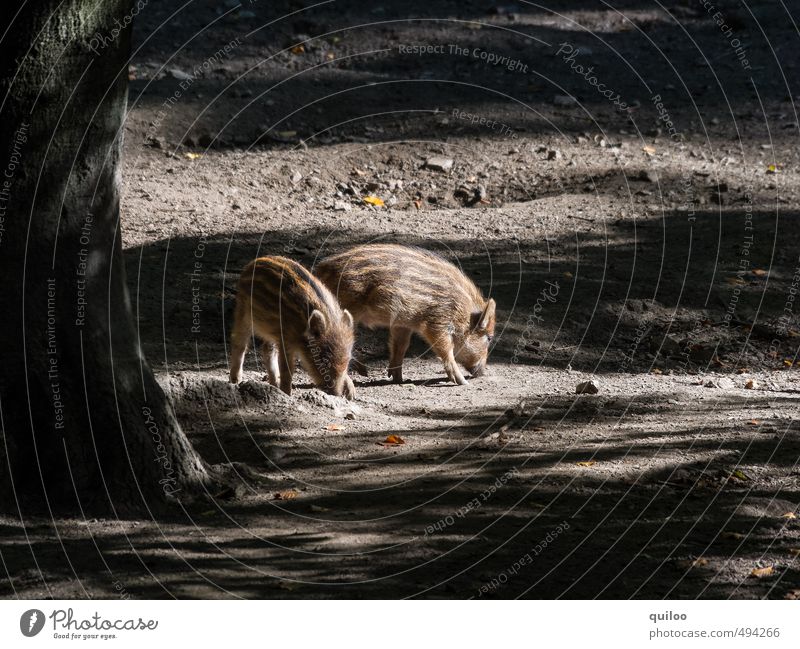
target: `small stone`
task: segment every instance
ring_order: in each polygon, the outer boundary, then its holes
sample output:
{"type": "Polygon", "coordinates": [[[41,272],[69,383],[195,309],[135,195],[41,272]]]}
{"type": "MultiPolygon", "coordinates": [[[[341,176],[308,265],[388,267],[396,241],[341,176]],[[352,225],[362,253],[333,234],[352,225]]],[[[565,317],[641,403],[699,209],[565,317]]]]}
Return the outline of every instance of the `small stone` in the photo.
{"type": "Polygon", "coordinates": [[[454,164],[454,160],[452,159],[440,156],[434,156],[427,159],[425,163],[425,167],[434,171],[447,172],[451,170],[454,164]]]}
{"type": "Polygon", "coordinates": [[[549,149],[547,152],[547,160],[556,160],[561,159],[562,155],[560,151],[556,149],[549,149]]]}
{"type": "Polygon", "coordinates": [[[333,205],[333,211],[348,211],[352,210],[352,205],[345,201],[335,201],[333,205]]]}
{"type": "Polygon", "coordinates": [[[757,382],[752,379],[751,379],[746,382],[745,386],[745,389],[753,390],[758,388],[758,386],[757,382]]]}
{"type": "Polygon", "coordinates": [[[177,68],[171,68],[166,71],[174,78],[183,81],[193,79],[192,75],[185,72],[177,68]]]}
{"type": "Polygon", "coordinates": [[[661,346],[662,352],[666,355],[679,354],[683,346],[683,341],[678,336],[672,335],[666,335],[661,346]]]}
{"type": "Polygon", "coordinates": [[[593,380],[585,381],[577,384],[575,391],[576,394],[596,394],[599,392],[599,388],[598,384],[593,380]]]}
{"type": "Polygon", "coordinates": [[[709,380],[703,385],[708,388],[728,389],[732,389],[736,386],[733,380],[727,377],[723,377],[721,378],[709,380]]]}
{"type": "Polygon", "coordinates": [[[148,136],[145,142],[148,147],[159,149],[166,149],[166,142],[165,138],[158,136],[159,137],[148,136]]]}
{"type": "Polygon", "coordinates": [[[709,345],[705,345],[695,344],[690,347],[689,352],[689,357],[691,361],[699,363],[706,363],[711,361],[715,355],[715,348],[709,345]]]}
{"type": "Polygon", "coordinates": [[[555,95],[552,101],[554,105],[561,106],[571,106],[576,102],[572,97],[564,95],[555,95]]]}
{"type": "Polygon", "coordinates": [[[297,184],[302,178],[302,174],[298,171],[294,171],[290,177],[290,182],[291,180],[292,184],[297,184]]]}

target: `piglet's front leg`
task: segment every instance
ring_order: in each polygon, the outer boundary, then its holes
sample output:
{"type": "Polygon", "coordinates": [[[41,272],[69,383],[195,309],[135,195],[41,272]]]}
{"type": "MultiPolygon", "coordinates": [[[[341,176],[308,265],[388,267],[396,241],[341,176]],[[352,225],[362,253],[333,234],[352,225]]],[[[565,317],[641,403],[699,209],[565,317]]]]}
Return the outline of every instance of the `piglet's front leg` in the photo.
{"type": "Polygon", "coordinates": [[[466,385],[467,383],[454,357],[454,350],[452,340],[449,335],[439,337],[434,341],[431,342],[432,348],[442,361],[447,375],[450,380],[459,385],[466,385]]]}

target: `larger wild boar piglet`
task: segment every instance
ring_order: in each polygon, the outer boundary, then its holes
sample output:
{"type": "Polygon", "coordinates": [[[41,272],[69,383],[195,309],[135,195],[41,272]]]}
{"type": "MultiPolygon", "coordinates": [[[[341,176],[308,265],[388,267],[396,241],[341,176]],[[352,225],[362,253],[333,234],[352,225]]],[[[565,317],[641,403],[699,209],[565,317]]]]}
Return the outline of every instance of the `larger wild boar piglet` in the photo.
{"type": "Polygon", "coordinates": [[[301,265],[289,259],[277,256],[257,258],[243,270],[239,279],[231,338],[230,382],[239,383],[245,355],[249,342],[254,336],[264,341],[262,355],[270,384],[277,385],[287,394],[291,393],[293,371],[298,358],[316,386],[335,395],[354,399],[354,386],[347,372],[353,343],[353,319],[350,313],[342,309],[330,291],[301,265]]]}
{"type": "Polygon", "coordinates": [[[484,370],[495,327],[495,303],[493,299],[485,300],[477,286],[455,266],[438,255],[420,248],[389,244],[369,244],[359,246],[325,259],[316,266],[315,273],[336,296],[342,306],[350,311],[357,322],[369,327],[388,327],[390,332],[389,374],[395,382],[402,382],[402,364],[412,333],[416,332],[426,340],[441,359],[449,379],[458,384],[467,384],[458,364],[462,364],[474,376],[480,376],[484,370]]]}

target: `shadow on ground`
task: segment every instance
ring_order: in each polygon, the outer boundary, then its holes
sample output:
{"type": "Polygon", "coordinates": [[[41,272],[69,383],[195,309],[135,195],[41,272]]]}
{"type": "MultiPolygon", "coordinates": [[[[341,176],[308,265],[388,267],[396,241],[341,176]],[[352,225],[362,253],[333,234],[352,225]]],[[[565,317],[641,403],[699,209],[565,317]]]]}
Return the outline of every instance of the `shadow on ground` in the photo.
{"type": "MultiPolygon", "coordinates": [[[[173,238],[126,251],[126,262],[143,345],[152,364],[163,369],[226,367],[226,341],[239,271],[256,256],[281,254],[311,267],[323,257],[360,242],[385,241],[422,246],[436,250],[460,266],[498,305],[498,336],[492,355],[493,360],[560,368],[567,365],[595,372],[710,369],[731,372],[743,367],[779,368],[797,353],[798,316],[783,310],[791,294],[798,237],[797,211],[782,212],[779,222],[773,213],[758,211],[745,216],[727,211],[699,211],[689,216],[683,212],[665,213],[662,219],[577,221],[572,235],[548,239],[533,223],[529,236],[508,238],[487,233],[477,247],[474,239],[447,238],[434,242],[405,235],[373,235],[352,231],[289,230],[255,233],[241,232],[218,238],[173,238]]],[[[362,332],[356,352],[380,359],[384,355],[385,333],[362,332]]],[[[425,352],[419,343],[411,352],[425,352]]]]}
{"type": "MultiPolygon", "coordinates": [[[[593,399],[566,398],[549,403],[553,417],[517,419],[506,431],[512,437],[504,446],[487,440],[502,414],[489,412],[445,429],[450,443],[436,454],[399,453],[382,459],[392,467],[392,485],[354,472],[367,458],[354,458],[328,470],[330,494],[318,485],[285,502],[248,495],[236,501],[219,501],[157,523],[90,521],[82,534],[57,534],[53,524],[29,519],[24,537],[18,523],[6,518],[0,526],[0,555],[10,579],[0,584],[0,595],[47,595],[51,587],[58,596],[133,597],[524,597],[543,598],[782,597],[800,588],[800,577],[792,551],[800,540],[800,529],[792,517],[800,504],[796,464],[800,451],[800,432],[793,418],[774,417],[757,427],[679,428],[668,434],[623,426],[558,453],[546,438],[562,436],[565,448],[574,423],[582,424],[593,399]],[[772,566],[773,573],[761,579],[750,575],[753,569],[772,566]],[[544,436],[542,452],[529,436],[544,436]],[[534,432],[541,422],[549,426],[545,432],[534,432]],[[674,462],[675,452],[688,460],[674,462]]],[[[664,395],[654,394],[631,400],[640,413],[661,413],[680,422],[702,410],[693,406],[664,409],[664,395]]],[[[435,414],[428,429],[418,435],[440,434],[435,414]]],[[[729,401],[718,406],[735,413],[741,402],[729,401]]],[[[290,463],[280,469],[289,474],[298,467],[290,463]]]]}

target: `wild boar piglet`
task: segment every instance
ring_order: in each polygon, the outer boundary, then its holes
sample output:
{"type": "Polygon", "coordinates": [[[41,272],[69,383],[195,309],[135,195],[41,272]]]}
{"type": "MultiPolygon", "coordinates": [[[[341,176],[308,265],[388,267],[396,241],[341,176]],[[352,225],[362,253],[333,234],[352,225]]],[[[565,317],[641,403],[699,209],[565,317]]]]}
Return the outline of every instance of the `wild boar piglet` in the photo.
{"type": "Polygon", "coordinates": [[[395,382],[403,382],[402,365],[413,332],[425,338],[442,361],[448,378],[458,384],[467,384],[458,364],[463,365],[475,378],[484,372],[496,322],[494,299],[485,299],[475,284],[454,265],[438,255],[420,248],[391,244],[365,244],[325,259],[315,267],[315,272],[337,298],[342,306],[351,312],[356,322],[368,327],[389,327],[389,374],[395,382]]]}
{"type": "Polygon", "coordinates": [[[347,310],[343,310],[329,290],[301,265],[289,259],[276,256],[257,258],[243,270],[239,279],[231,338],[230,381],[235,384],[240,381],[246,349],[254,336],[264,341],[261,352],[267,371],[267,379],[286,393],[291,395],[292,377],[297,358],[317,387],[335,395],[354,399],[355,390],[348,373],[354,334],[353,318],[347,310]]]}

